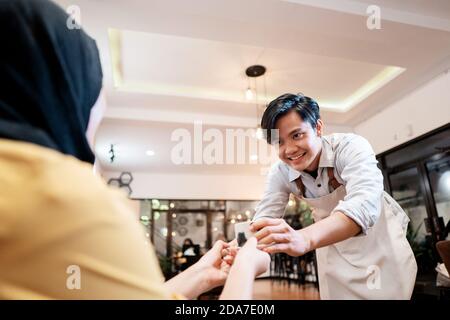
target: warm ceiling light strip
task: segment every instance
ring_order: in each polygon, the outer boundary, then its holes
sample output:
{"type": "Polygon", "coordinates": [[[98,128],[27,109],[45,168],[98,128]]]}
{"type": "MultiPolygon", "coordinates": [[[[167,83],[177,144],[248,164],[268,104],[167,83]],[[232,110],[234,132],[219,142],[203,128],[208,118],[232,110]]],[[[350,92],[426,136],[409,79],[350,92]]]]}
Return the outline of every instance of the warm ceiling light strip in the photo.
{"type": "Polygon", "coordinates": [[[348,111],[375,92],[394,79],[407,69],[393,66],[388,66],[362,86],[351,95],[341,103],[323,102],[318,101],[321,108],[344,113],[348,111]]]}
{"type": "Polygon", "coordinates": [[[121,37],[122,39],[121,31],[116,29],[108,29],[109,42],[111,62],[112,66],[112,70],[114,86],[116,88],[120,88],[123,83],[123,73],[121,59],[121,52],[122,48],[121,37]]]}
{"type": "MultiPolygon", "coordinates": [[[[226,93],[218,91],[205,90],[202,88],[186,86],[174,86],[169,84],[157,83],[123,81],[123,73],[121,59],[122,50],[121,35],[121,31],[116,29],[108,29],[111,57],[114,85],[116,89],[125,92],[135,92],[148,93],[158,95],[171,95],[183,97],[229,101],[243,103],[254,103],[251,101],[242,98],[242,94],[236,95],[226,93]]],[[[348,111],[375,92],[404,72],[406,69],[394,66],[387,66],[380,72],[349,96],[343,102],[323,101],[317,100],[323,110],[327,110],[344,113],[348,111]]],[[[267,99],[261,99],[261,103],[268,103],[277,97],[267,97],[267,99]]]]}

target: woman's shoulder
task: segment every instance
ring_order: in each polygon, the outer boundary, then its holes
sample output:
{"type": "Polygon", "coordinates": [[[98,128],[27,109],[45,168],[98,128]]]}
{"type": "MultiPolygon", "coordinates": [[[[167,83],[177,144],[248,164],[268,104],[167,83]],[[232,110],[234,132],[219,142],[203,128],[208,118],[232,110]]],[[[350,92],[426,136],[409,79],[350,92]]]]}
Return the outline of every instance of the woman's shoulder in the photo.
{"type": "Polygon", "coordinates": [[[0,181],[7,191],[24,193],[24,191],[28,191],[31,195],[36,194],[43,194],[47,192],[60,193],[69,192],[76,195],[79,187],[84,187],[79,191],[84,193],[86,190],[98,185],[97,179],[94,175],[92,166],[73,157],[62,154],[56,151],[29,143],[0,140],[0,171],[1,169],[0,181]]]}
{"type": "MultiPolygon", "coordinates": [[[[29,264],[46,265],[45,277],[36,280],[38,291],[43,296],[62,298],[110,298],[114,299],[128,297],[141,299],[150,297],[168,298],[169,296],[162,285],[163,277],[160,271],[151,245],[147,243],[144,231],[123,193],[108,187],[100,177],[94,175],[92,166],[76,159],[42,147],[24,143],[0,141],[0,241],[9,244],[9,252],[17,252],[15,257],[31,252],[44,252],[27,257],[29,264]],[[58,283],[65,283],[67,274],[60,266],[65,264],[80,266],[83,271],[84,290],[57,290],[58,283]]],[[[9,260],[0,253],[0,260],[12,270],[15,260],[9,260]]],[[[21,273],[25,277],[31,274],[21,273]]]]}
{"type": "Polygon", "coordinates": [[[100,177],[94,175],[92,165],[80,161],[73,157],[64,155],[53,150],[28,143],[0,140],[0,183],[2,191],[0,195],[0,208],[3,222],[6,218],[5,216],[9,211],[15,215],[10,219],[17,219],[38,212],[43,216],[48,212],[58,211],[65,215],[72,214],[75,210],[79,215],[87,214],[103,206],[111,206],[111,199],[114,192],[109,189],[100,177]]]}

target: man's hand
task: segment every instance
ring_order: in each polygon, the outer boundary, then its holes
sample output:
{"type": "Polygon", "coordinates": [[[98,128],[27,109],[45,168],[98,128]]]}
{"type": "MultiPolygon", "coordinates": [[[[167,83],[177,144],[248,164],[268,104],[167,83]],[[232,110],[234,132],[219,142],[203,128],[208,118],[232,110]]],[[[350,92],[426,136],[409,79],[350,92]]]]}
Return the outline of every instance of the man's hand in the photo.
{"type": "Polygon", "coordinates": [[[301,230],[295,230],[287,224],[287,223],[284,219],[262,218],[255,221],[250,227],[251,232],[256,232],[255,236],[258,240],[258,247],[266,252],[271,253],[283,252],[293,256],[300,256],[311,250],[310,249],[310,241],[302,234],[301,230]]]}

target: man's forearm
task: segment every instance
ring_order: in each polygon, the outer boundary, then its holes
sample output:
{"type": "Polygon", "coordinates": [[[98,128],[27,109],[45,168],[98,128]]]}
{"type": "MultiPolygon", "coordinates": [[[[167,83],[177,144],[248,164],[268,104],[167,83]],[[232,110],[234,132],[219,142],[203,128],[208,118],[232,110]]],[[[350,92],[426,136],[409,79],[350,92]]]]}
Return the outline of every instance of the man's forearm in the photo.
{"type": "Polygon", "coordinates": [[[308,243],[308,251],[309,251],[336,243],[357,235],[361,232],[361,227],[353,220],[341,212],[336,212],[328,217],[298,231],[303,235],[308,243]]]}

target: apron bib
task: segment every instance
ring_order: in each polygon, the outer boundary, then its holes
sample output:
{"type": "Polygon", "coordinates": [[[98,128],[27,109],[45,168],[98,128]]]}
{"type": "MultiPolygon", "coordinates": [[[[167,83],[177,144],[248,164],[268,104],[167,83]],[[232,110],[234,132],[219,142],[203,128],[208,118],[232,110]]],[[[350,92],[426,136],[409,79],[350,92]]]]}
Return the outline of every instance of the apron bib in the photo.
{"type": "MultiPolygon", "coordinates": [[[[373,227],[369,229],[366,235],[356,236],[345,240],[316,250],[318,270],[320,297],[325,300],[332,299],[410,299],[414,287],[417,270],[417,266],[413,252],[406,238],[406,230],[409,218],[397,203],[387,193],[383,192],[381,211],[379,218],[373,227]]],[[[332,211],[346,195],[345,188],[334,177],[333,168],[328,168],[329,186],[334,189],[333,193],[317,198],[309,198],[299,197],[313,208],[313,215],[314,221],[318,221],[329,216],[332,211]]],[[[299,177],[296,182],[301,194],[304,195],[304,186],[299,177]]]]}

